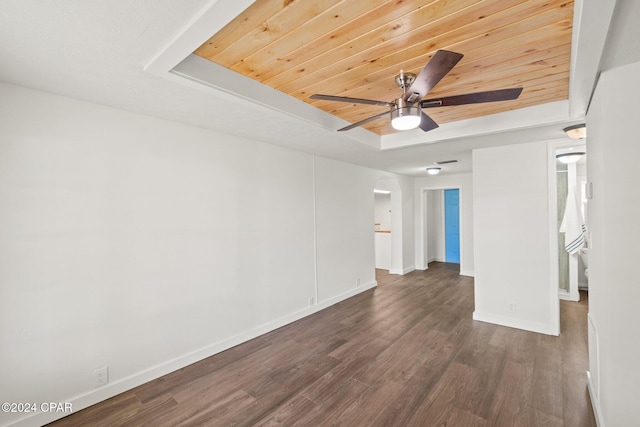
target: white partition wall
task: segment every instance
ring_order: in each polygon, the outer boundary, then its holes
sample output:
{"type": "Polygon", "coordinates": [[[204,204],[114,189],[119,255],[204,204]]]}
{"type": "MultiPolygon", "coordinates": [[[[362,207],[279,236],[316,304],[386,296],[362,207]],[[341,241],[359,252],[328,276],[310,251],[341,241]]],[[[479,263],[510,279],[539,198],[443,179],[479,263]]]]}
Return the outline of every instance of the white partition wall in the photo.
{"type": "Polygon", "coordinates": [[[315,164],[316,172],[316,202],[318,290],[318,301],[322,303],[346,292],[353,291],[357,288],[375,285],[374,224],[374,188],[379,175],[376,171],[328,159],[316,158],[315,164]]]}
{"type": "Polygon", "coordinates": [[[640,215],[640,194],[637,190],[637,169],[640,147],[636,125],[640,111],[640,61],[630,65],[604,72],[601,76],[587,118],[588,178],[591,182],[592,198],[587,202],[591,241],[589,268],[589,332],[590,390],[593,403],[601,426],[610,427],[640,425],[640,412],[637,402],[640,369],[638,362],[640,355],[640,312],[637,304],[640,299],[640,282],[638,272],[640,229],[638,222],[640,215]]]}
{"type": "Polygon", "coordinates": [[[550,157],[547,142],[537,142],[476,150],[473,153],[473,206],[475,239],[475,304],[474,319],[554,335],[559,334],[559,309],[557,291],[557,280],[552,280],[552,268],[549,254],[551,247],[550,229],[555,229],[555,211],[552,219],[550,212],[548,180],[550,157]]]}

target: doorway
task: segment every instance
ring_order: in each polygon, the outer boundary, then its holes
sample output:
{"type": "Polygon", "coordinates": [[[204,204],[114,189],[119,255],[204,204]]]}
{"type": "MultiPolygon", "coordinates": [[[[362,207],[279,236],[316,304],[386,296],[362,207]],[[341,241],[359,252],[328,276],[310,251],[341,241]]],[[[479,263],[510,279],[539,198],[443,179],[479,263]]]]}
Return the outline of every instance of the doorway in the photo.
{"type": "Polygon", "coordinates": [[[374,188],[374,242],[375,262],[376,268],[388,270],[390,274],[395,274],[402,275],[406,273],[403,263],[402,234],[403,225],[402,220],[402,192],[399,183],[395,177],[380,177],[377,181],[374,188]]]}
{"type": "Polygon", "coordinates": [[[571,144],[571,146],[561,146],[555,149],[556,163],[556,202],[557,206],[556,227],[558,278],[558,284],[559,298],[571,301],[580,301],[579,289],[586,289],[588,281],[586,276],[588,245],[586,213],[586,151],[584,145],[571,144]],[[563,157],[578,158],[572,161],[568,160],[562,161],[563,157]]]}
{"type": "Polygon", "coordinates": [[[436,188],[425,188],[421,189],[420,210],[420,227],[418,238],[416,265],[418,269],[427,269],[430,262],[447,262],[458,264],[462,275],[468,275],[464,269],[463,226],[461,219],[463,208],[462,196],[463,192],[461,187],[436,188]],[[448,232],[446,226],[447,222],[450,226],[448,232]],[[446,207],[448,201],[451,208],[446,207]]]}

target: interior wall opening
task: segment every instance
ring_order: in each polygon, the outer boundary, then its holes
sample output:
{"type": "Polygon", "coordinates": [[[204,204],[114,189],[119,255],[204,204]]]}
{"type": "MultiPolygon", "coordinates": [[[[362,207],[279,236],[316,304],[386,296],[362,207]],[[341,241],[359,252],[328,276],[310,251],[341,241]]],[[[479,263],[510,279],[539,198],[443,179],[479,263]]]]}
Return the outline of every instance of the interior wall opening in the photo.
{"type": "Polygon", "coordinates": [[[588,258],[589,244],[588,223],[586,215],[587,192],[586,155],[585,144],[573,145],[559,147],[555,150],[556,164],[557,235],[558,263],[558,294],[560,299],[575,301],[580,301],[580,289],[588,290],[588,258]],[[580,155],[573,155],[577,153],[584,153],[580,155]]]}
{"type": "Polygon", "coordinates": [[[390,270],[391,264],[391,191],[376,188],[374,191],[374,222],[375,256],[375,269],[390,270]]]}
{"type": "Polygon", "coordinates": [[[429,263],[436,262],[455,264],[460,268],[462,247],[460,213],[460,196],[461,190],[457,188],[437,188],[422,190],[422,226],[423,230],[422,237],[422,269],[428,268],[429,263]]]}
{"type": "Polygon", "coordinates": [[[376,183],[374,190],[374,222],[373,226],[375,251],[375,269],[388,270],[390,274],[404,274],[403,263],[402,242],[402,194],[400,186],[396,178],[392,177],[380,177],[376,183]]]}

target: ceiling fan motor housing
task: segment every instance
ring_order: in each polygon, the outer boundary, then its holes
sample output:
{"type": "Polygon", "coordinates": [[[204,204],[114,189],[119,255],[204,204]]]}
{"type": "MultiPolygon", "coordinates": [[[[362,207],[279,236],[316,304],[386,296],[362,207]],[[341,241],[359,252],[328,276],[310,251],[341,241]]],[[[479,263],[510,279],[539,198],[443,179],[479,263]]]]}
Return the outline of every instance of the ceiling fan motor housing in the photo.
{"type": "Polygon", "coordinates": [[[416,78],[416,74],[412,73],[402,73],[398,75],[397,75],[395,79],[396,83],[400,89],[404,89],[403,90],[408,88],[412,85],[416,78]]]}

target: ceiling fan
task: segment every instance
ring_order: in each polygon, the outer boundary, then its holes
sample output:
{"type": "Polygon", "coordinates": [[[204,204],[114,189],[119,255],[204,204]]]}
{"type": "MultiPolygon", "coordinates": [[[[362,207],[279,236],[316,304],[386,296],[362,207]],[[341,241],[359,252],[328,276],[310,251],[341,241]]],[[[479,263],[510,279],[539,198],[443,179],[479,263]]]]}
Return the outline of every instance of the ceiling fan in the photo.
{"type": "Polygon", "coordinates": [[[424,99],[425,95],[460,61],[463,55],[459,53],[442,50],[438,50],[417,76],[412,73],[400,73],[396,78],[396,83],[403,91],[403,96],[390,102],[320,94],[314,94],[309,98],[314,99],[365,104],[390,107],[390,110],[370,117],[337,130],[346,131],[379,118],[390,113],[392,126],[397,130],[406,130],[419,127],[426,132],[439,127],[437,123],[421,110],[426,108],[452,106],[510,100],[517,99],[522,91],[522,88],[512,88],[472,93],[429,99],[424,99]]]}

